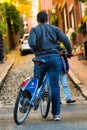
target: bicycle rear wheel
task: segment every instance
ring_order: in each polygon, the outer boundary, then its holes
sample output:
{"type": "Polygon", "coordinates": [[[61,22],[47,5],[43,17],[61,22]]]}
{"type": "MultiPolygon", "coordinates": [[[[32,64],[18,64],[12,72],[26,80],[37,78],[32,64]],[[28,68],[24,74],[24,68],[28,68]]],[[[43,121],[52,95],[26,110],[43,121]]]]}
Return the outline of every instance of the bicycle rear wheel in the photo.
{"type": "Polygon", "coordinates": [[[40,106],[41,116],[44,118],[46,118],[48,115],[50,108],[50,96],[49,87],[47,85],[46,88],[43,93],[42,96],[41,103],[40,101],[40,106]]]}
{"type": "Polygon", "coordinates": [[[29,95],[25,94],[24,94],[21,92],[19,92],[15,103],[14,112],[14,119],[15,123],[19,125],[23,123],[27,117],[31,109],[31,107],[29,103],[28,104],[29,100],[29,95]]]}

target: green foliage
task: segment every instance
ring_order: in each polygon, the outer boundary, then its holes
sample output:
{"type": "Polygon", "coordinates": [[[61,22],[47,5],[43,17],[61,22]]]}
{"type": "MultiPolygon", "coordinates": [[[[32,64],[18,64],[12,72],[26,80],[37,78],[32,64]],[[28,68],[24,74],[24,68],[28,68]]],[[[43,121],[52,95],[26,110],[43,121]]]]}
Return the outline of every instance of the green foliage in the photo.
{"type": "Polygon", "coordinates": [[[76,40],[76,32],[72,32],[70,35],[70,40],[76,40]]]}
{"type": "Polygon", "coordinates": [[[77,32],[80,33],[85,33],[86,31],[86,22],[82,22],[78,25],[77,32]]]}
{"type": "Polygon", "coordinates": [[[83,3],[86,2],[87,2],[87,0],[78,0],[83,3]]]}
{"type": "Polygon", "coordinates": [[[60,43],[60,45],[63,49],[67,49],[66,48],[63,43],[60,43]]]}
{"type": "MultiPolygon", "coordinates": [[[[87,7],[86,8],[84,14],[84,22],[87,22],[87,7]]],[[[85,5],[87,6],[87,4],[85,5]]]]}
{"type": "Polygon", "coordinates": [[[10,24],[11,31],[16,33],[17,34],[20,30],[20,18],[19,13],[16,9],[14,5],[5,3],[3,3],[2,6],[3,10],[3,14],[8,24],[9,26],[10,24]]]}
{"type": "Polygon", "coordinates": [[[51,18],[50,19],[51,24],[55,26],[58,26],[58,16],[56,14],[52,14],[51,18]]]}
{"type": "Polygon", "coordinates": [[[7,24],[3,16],[3,12],[1,4],[0,7],[0,33],[1,35],[6,28],[7,30],[7,24]]]}
{"type": "MultiPolygon", "coordinates": [[[[86,32],[86,28],[87,16],[87,6],[86,7],[84,12],[84,16],[78,25],[77,29],[77,33],[80,33],[85,34],[86,32]]],[[[87,5],[87,2],[86,4],[87,5]]],[[[86,0],[86,1],[87,1],[87,0],[86,0]]]]}
{"type": "Polygon", "coordinates": [[[2,34],[7,27],[7,26],[6,22],[2,21],[0,21],[0,34],[2,34]]]}

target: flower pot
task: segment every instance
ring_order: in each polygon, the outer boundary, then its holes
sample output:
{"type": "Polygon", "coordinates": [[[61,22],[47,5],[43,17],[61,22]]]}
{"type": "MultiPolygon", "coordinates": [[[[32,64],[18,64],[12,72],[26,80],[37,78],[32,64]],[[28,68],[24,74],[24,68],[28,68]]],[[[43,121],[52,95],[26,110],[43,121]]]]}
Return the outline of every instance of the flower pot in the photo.
{"type": "Polygon", "coordinates": [[[74,51],[74,56],[83,55],[83,50],[79,50],[75,52],[74,51]]]}

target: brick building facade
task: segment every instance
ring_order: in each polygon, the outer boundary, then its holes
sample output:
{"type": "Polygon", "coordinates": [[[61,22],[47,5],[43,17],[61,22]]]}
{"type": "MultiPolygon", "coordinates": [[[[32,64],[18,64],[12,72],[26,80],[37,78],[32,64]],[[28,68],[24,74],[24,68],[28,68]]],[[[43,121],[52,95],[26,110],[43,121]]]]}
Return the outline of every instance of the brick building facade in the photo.
{"type": "MultiPolygon", "coordinates": [[[[58,17],[58,25],[62,30],[62,31],[70,37],[70,33],[74,31],[76,31],[78,24],[79,20],[82,16],[81,3],[80,4],[79,0],[53,0],[53,4],[55,9],[56,9],[56,13],[58,17]]],[[[78,45],[82,43],[82,37],[78,35],[76,39],[75,44],[78,45]]]]}

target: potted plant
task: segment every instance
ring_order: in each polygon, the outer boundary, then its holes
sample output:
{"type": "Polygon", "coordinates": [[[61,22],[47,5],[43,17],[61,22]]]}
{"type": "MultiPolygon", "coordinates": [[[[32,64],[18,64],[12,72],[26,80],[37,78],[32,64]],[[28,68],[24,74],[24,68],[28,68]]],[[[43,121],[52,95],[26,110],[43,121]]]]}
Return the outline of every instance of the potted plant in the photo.
{"type": "Polygon", "coordinates": [[[74,31],[70,33],[70,40],[72,45],[72,49],[76,43],[76,31],[75,33],[74,31]]]}
{"type": "Polygon", "coordinates": [[[86,32],[86,22],[83,21],[78,25],[77,30],[78,33],[82,33],[84,35],[86,32]]]}
{"type": "Polygon", "coordinates": [[[78,22],[79,22],[77,28],[77,33],[82,33],[84,36],[87,32],[87,28],[86,30],[87,26],[86,23],[87,25],[87,8],[86,8],[84,13],[84,17],[81,17],[78,22]]]}
{"type": "Polygon", "coordinates": [[[72,32],[70,35],[70,40],[74,40],[75,42],[76,38],[76,32],[72,32]]]}
{"type": "Polygon", "coordinates": [[[73,53],[73,55],[78,57],[79,61],[80,60],[84,59],[83,50],[83,45],[82,44],[78,46],[77,46],[73,53]]]}
{"type": "Polygon", "coordinates": [[[85,0],[78,0],[83,3],[87,1],[85,0]]]}

